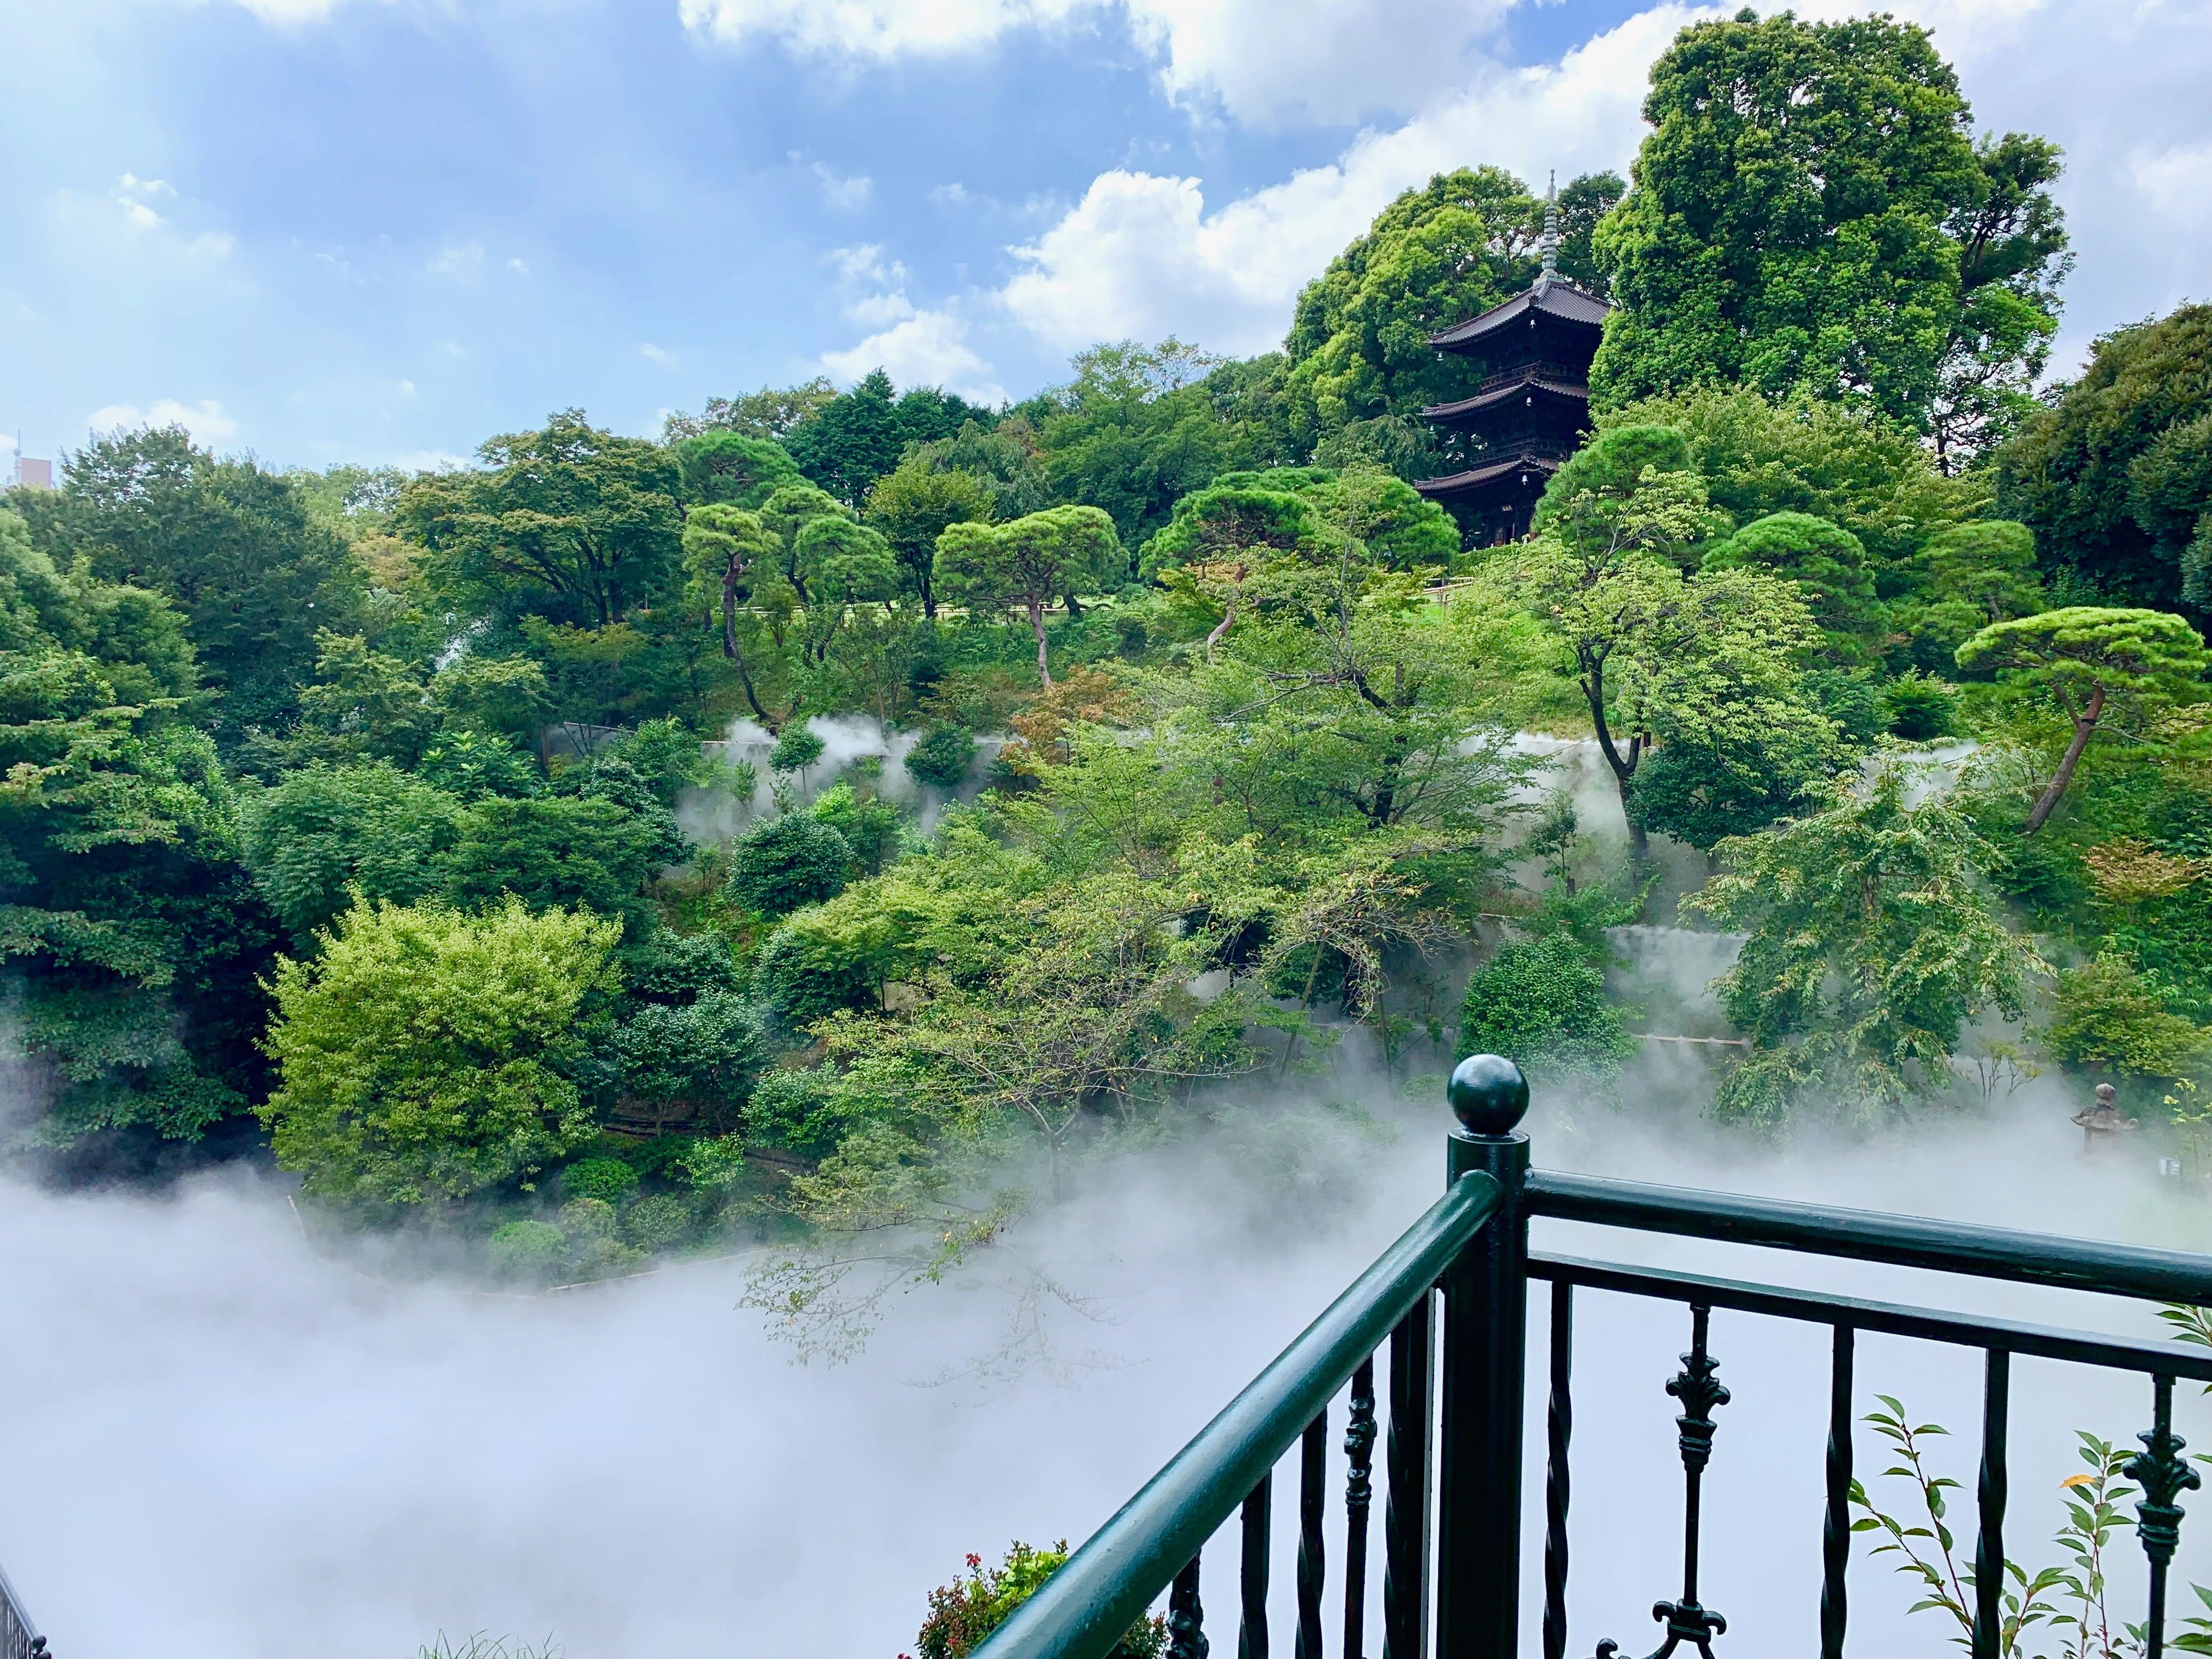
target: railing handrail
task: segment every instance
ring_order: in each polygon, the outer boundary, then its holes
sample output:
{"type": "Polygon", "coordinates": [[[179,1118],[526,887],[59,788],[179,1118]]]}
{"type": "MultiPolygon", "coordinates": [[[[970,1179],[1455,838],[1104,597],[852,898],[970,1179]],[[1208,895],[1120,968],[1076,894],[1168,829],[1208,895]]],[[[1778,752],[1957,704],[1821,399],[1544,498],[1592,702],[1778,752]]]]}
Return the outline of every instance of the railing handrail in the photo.
{"type": "Polygon", "coordinates": [[[1102,1659],[1274,1465],[1358,1367],[1429,1291],[1502,1203],[1502,1188],[1491,1176],[1466,1174],[975,1650],[972,1659],[1102,1659]]]}
{"type": "Polygon", "coordinates": [[[1529,1214],[2091,1291],[2196,1305],[2212,1305],[2212,1256],[2081,1238],[1540,1170],[1529,1172],[1522,1199],[1529,1214]]]}
{"type": "Polygon", "coordinates": [[[1575,1286],[1968,1347],[1988,1349],[2149,1376],[2171,1376],[2212,1384],[2212,1352],[2183,1350],[2172,1340],[2096,1335],[2078,1331],[1821,1292],[1555,1255],[1531,1253],[1529,1277],[1575,1286]]]}
{"type": "Polygon", "coordinates": [[[25,1656],[42,1653],[45,1648],[35,1626],[3,1571],[0,1571],[0,1659],[25,1659],[25,1656]]]}

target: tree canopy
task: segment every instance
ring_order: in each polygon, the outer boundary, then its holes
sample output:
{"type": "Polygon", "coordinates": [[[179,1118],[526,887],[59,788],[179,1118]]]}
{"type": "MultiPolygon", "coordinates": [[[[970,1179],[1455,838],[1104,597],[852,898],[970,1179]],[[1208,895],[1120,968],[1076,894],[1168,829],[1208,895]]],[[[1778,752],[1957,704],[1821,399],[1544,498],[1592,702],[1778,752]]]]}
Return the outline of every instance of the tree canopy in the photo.
{"type": "Polygon", "coordinates": [[[1619,301],[1593,369],[1593,395],[1609,404],[1712,385],[1856,402],[1915,431],[1936,433],[1941,454],[1985,446],[2021,410],[2053,331],[2063,230],[2046,187],[2058,169],[2055,148],[2015,134],[1978,147],[1955,76],[1919,27],[1881,17],[1807,23],[1785,12],[1760,20],[1749,12],[1686,27],[1655,64],[1644,114],[1651,126],[1632,169],[1632,188],[1595,237],[1619,301]]]}

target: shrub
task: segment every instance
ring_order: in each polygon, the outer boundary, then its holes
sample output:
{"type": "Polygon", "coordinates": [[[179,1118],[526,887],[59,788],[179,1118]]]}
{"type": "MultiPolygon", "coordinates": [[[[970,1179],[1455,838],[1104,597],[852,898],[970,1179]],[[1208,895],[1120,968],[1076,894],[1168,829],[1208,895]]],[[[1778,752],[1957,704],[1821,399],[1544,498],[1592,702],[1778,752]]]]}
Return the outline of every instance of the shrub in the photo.
{"type": "Polygon", "coordinates": [[[623,1231],[629,1243],[647,1252],[664,1249],[680,1242],[690,1231],[691,1219],[688,1206],[679,1199],[669,1194],[657,1194],[637,1200],[623,1218],[623,1231]]]}
{"type": "Polygon", "coordinates": [[[767,915],[781,915],[833,896],[844,887],[854,864],[850,846],[836,830],[805,816],[788,814],[757,824],[735,845],[726,885],[732,896],[767,915]]]}
{"type": "Polygon", "coordinates": [[[584,1159],[566,1167],[562,1172],[562,1192],[571,1200],[596,1200],[612,1206],[617,1204],[635,1188],[641,1176],[629,1164],[617,1158],[599,1157],[584,1159]]]}
{"type": "Polygon", "coordinates": [[[948,790],[957,787],[966,778],[972,767],[976,745],[971,735],[957,727],[941,726],[928,730],[907,755],[902,764],[917,782],[948,790]]]}
{"type": "Polygon", "coordinates": [[[501,1272],[520,1276],[540,1276],[549,1272],[560,1261],[567,1249],[567,1238],[557,1228],[540,1220],[520,1220],[506,1224],[494,1231],[489,1242],[493,1265],[501,1272]]]}
{"type": "Polygon", "coordinates": [[[591,1197],[576,1197],[563,1204],[557,1215],[562,1231],[574,1240],[611,1237],[617,1229],[617,1212],[613,1204],[605,1200],[591,1197]]]}
{"type": "Polygon", "coordinates": [[[1616,1009],[1605,1000],[1603,975],[1573,938],[1564,933],[1540,939],[1510,941],[1471,979],[1464,999],[1459,1054],[1495,1053],[1521,1062],[1554,1060],[1572,1068],[1607,1074],[1614,1072],[1632,1048],[1616,1009]]]}
{"type": "Polygon", "coordinates": [[[1957,690],[1939,678],[1914,671],[1891,681],[1884,687],[1882,696],[1889,731],[1899,738],[1913,742],[1927,741],[1951,734],[1958,698],[1957,690]]]}
{"type": "MultiPolygon", "coordinates": [[[[1042,1551],[1016,1540],[1000,1566],[985,1569],[978,1554],[968,1554],[969,1576],[930,1592],[930,1612],[916,1638],[917,1659],[963,1659],[1068,1559],[1065,1540],[1042,1551]]],[[[1155,1659],[1166,1650],[1166,1622],[1162,1615],[1139,1619],[1109,1651],[1109,1659],[1155,1659]]]]}

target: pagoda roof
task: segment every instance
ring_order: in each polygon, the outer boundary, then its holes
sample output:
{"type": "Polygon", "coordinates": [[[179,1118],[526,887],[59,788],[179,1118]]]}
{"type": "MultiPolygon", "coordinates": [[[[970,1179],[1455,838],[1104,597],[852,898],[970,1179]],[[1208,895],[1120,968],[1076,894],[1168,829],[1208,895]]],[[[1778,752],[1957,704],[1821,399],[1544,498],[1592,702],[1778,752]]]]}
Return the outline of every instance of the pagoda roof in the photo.
{"type": "Polygon", "coordinates": [[[1586,384],[1568,381],[1533,372],[1465,399],[1423,408],[1419,417],[1435,422],[1474,414],[1504,404],[1535,391],[1562,400],[1587,404],[1589,391],[1586,384]]]}
{"type": "Polygon", "coordinates": [[[1415,481],[1413,487],[1424,495],[1458,495],[1496,483],[1515,472],[1534,469],[1547,475],[1557,471],[1563,463],[1559,459],[1529,454],[1514,454],[1486,462],[1468,471],[1442,477],[1415,481]]]}
{"type": "Polygon", "coordinates": [[[1431,336],[1431,344],[1442,349],[1465,345],[1538,311],[1566,322],[1597,328],[1613,307],[1609,302],[1583,290],[1561,277],[1540,279],[1528,289],[1474,318],[1431,336]]]}

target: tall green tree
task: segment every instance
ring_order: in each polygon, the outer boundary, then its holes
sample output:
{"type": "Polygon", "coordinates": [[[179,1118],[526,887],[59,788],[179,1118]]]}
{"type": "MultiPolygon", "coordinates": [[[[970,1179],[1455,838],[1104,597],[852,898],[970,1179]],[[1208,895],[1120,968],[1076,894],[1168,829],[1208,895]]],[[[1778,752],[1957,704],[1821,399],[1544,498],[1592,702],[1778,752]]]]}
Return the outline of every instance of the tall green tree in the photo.
{"type": "Polygon", "coordinates": [[[1043,617],[1046,607],[1064,593],[1115,574],[1120,550],[1111,519],[1097,507],[1063,507],[1030,514],[1001,526],[963,522],[951,526],[940,536],[936,556],[936,580],[940,591],[978,606],[1021,605],[1034,635],[1040,680],[1048,687],[1052,684],[1043,617]]]}
{"type": "Polygon", "coordinates": [[[673,446],[681,475],[684,499],[687,507],[713,504],[756,509],[779,489],[799,480],[799,469],[784,447],[772,440],[726,430],[714,430],[681,439],[673,446]]]}
{"type": "Polygon", "coordinates": [[[935,617],[934,557],[938,538],[953,523],[987,521],[995,516],[992,483],[975,471],[934,465],[929,457],[916,454],[876,482],[867,496],[865,518],[889,543],[910,588],[921,599],[926,617],[935,617]]]}
{"type": "Polygon", "coordinates": [[[422,568],[431,585],[462,604],[508,620],[532,614],[558,624],[604,629],[672,591],[680,566],[680,468],[661,446],[592,428],[580,409],[554,414],[542,430],[495,436],[478,448],[479,469],[421,475],[403,490],[395,514],[402,532],[424,549],[422,568]]]}
{"type": "Polygon", "coordinates": [[[782,544],[759,514],[724,504],[696,507],[686,518],[682,539],[690,584],[686,594],[694,607],[719,614],[720,646],[725,657],[738,674],[754,716],[772,726],[775,724],[765,708],[741,639],[738,612],[763,574],[775,575],[782,544]]]}
{"type": "Polygon", "coordinates": [[[1939,793],[1910,805],[1905,768],[1887,763],[1863,788],[1840,780],[1828,790],[1825,809],[1768,833],[1723,842],[1717,851],[1727,868],[1683,908],[1749,934],[1737,961],[1718,986],[1728,1018],[1753,1041],[1751,1055],[1723,1082],[1713,1110],[1722,1118],[1774,1128],[1814,1100],[1848,1108],[1893,1108],[1916,1096],[1942,1096],[1950,1087],[1949,1062],[1967,1021],[1986,1006],[2017,1017],[2028,981],[2045,969],[2029,941],[2008,929],[1993,910],[1982,875],[2003,861],[1955,801],[1939,793]]]}
{"type": "Polygon", "coordinates": [[[2042,827],[2063,797],[2087,744],[2101,731],[2141,731],[2154,714],[2177,702],[2202,702],[2208,694],[2205,676],[2212,658],[2194,630],[2180,617],[2154,611],[2077,606],[2055,610],[1984,628],[1958,648],[1959,666],[2012,675],[2055,707],[2070,725],[2070,735],[2054,773],[2028,814],[2022,832],[2031,836],[2042,827]]]}
{"type": "Polygon", "coordinates": [[[1652,125],[1633,167],[1633,188],[1596,234],[1619,302],[1593,369],[1593,395],[1608,404],[1705,385],[1745,385],[1772,398],[1795,392],[1859,402],[1918,433],[1931,430],[1942,397],[1947,443],[1985,441],[1992,410],[1986,393],[2021,391],[2049,337],[2063,233],[2045,187],[2057,164],[2051,146],[2016,137],[1977,149],[1955,76],[1920,28],[1883,17],[1804,23],[1786,11],[1762,20],[1748,13],[1689,27],[1654,66],[1644,114],[1652,125]]]}
{"type": "Polygon", "coordinates": [[[1152,347],[1129,341],[1103,344],[1077,355],[1073,380],[1024,405],[1037,431],[1040,460],[1055,501],[1093,505],[1108,512],[1122,542],[1132,552],[1169,520],[1176,500],[1252,458],[1252,435],[1218,406],[1207,385],[1221,361],[1171,337],[1152,347]]]}
{"type": "Polygon", "coordinates": [[[699,416],[674,411],[665,419],[663,441],[673,446],[684,439],[717,431],[728,431],[755,438],[781,441],[839,396],[834,383],[819,375],[808,382],[787,387],[766,386],[736,398],[709,397],[699,416]]]}
{"type": "Polygon", "coordinates": [[[33,544],[60,562],[82,558],[100,579],[167,595],[182,615],[208,686],[222,696],[224,738],[252,726],[283,725],[294,713],[298,689],[313,678],[319,630],[354,626],[364,603],[366,586],[343,537],[315,520],[293,483],[246,459],[219,460],[173,427],[107,434],[65,459],[60,491],[18,491],[13,498],[30,519],[33,544]]]}
{"type": "MultiPolygon", "coordinates": [[[[2204,420],[2212,395],[2212,305],[2192,303],[2160,319],[2116,331],[2097,340],[2089,363],[1998,453],[1996,469],[2001,506],[2034,531],[2046,565],[2072,568],[2106,595],[2139,604],[2170,605],[2182,599],[2185,580],[2206,567],[2190,550],[2212,542],[2203,532],[2206,512],[2212,509],[2212,426],[2204,420]]],[[[2190,601],[2203,607],[2212,593],[2190,601]]]]}

